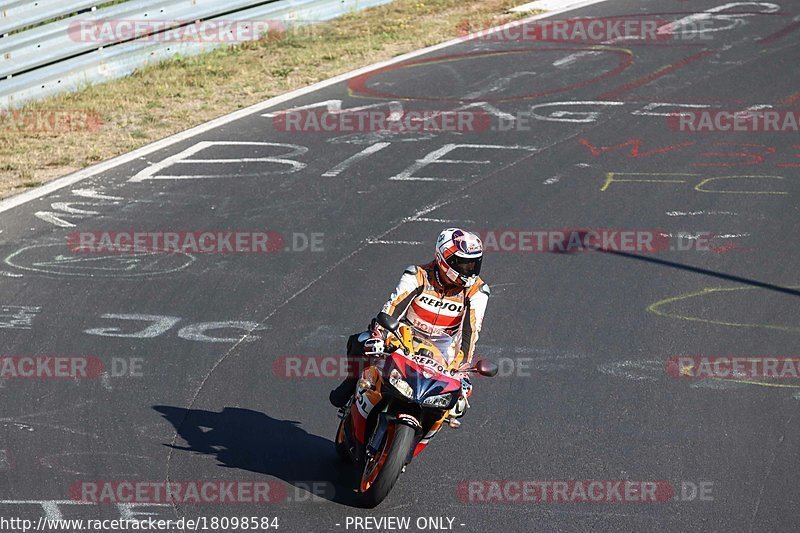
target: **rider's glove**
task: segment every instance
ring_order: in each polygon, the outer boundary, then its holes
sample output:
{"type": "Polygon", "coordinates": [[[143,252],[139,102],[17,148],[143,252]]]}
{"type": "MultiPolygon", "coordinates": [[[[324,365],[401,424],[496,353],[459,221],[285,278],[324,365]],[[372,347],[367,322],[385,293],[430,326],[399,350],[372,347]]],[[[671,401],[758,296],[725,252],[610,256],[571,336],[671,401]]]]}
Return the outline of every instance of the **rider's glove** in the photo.
{"type": "Polygon", "coordinates": [[[364,341],[364,351],[365,355],[373,357],[382,356],[384,353],[385,348],[383,339],[380,337],[372,337],[364,341]]]}

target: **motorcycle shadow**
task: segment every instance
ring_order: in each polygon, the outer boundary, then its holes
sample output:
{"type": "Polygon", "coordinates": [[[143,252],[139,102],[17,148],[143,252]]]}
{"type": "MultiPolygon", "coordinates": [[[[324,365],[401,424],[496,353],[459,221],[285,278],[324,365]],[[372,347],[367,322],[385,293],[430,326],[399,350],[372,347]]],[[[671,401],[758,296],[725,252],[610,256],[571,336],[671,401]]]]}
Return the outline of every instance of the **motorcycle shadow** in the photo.
{"type": "Polygon", "coordinates": [[[174,426],[177,433],[188,444],[184,446],[163,444],[174,449],[215,456],[221,467],[240,469],[276,477],[295,487],[295,491],[289,490],[289,498],[298,501],[312,502],[321,499],[349,506],[358,506],[357,496],[354,491],[358,485],[353,469],[341,463],[336,454],[333,441],[307,432],[299,426],[301,422],[275,419],[263,413],[244,408],[226,407],[220,412],[159,405],[152,407],[174,426]]]}

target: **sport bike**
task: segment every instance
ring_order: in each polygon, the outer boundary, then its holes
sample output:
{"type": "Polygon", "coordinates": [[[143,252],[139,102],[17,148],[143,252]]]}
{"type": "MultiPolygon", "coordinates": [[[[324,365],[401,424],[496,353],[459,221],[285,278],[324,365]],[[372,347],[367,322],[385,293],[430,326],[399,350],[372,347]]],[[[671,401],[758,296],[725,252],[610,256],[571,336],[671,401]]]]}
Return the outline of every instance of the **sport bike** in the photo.
{"type": "Polygon", "coordinates": [[[355,394],[340,411],[340,422],[335,441],[337,453],[343,461],[355,464],[361,473],[358,491],[362,505],[369,507],[375,507],[388,495],[401,473],[446,421],[453,427],[461,425],[457,419],[448,419],[448,413],[456,404],[463,394],[460,376],[467,373],[476,373],[490,377],[497,374],[498,366],[489,360],[480,360],[469,368],[456,368],[454,363],[458,358],[446,356],[453,339],[446,335],[423,339],[414,335],[411,328],[386,313],[379,313],[376,322],[389,331],[384,356],[376,358],[363,370],[355,394]]]}

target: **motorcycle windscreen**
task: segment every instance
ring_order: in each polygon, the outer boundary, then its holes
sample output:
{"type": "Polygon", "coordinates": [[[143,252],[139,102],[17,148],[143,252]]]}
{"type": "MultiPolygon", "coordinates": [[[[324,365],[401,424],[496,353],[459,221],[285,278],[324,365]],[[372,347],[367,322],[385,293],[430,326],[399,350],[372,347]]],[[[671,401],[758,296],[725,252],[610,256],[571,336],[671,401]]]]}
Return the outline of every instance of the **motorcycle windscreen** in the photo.
{"type": "Polygon", "coordinates": [[[458,338],[442,333],[438,333],[430,334],[412,327],[414,336],[416,338],[422,339],[434,345],[439,353],[434,352],[429,356],[444,366],[449,366],[454,360],[458,343],[458,338]]]}

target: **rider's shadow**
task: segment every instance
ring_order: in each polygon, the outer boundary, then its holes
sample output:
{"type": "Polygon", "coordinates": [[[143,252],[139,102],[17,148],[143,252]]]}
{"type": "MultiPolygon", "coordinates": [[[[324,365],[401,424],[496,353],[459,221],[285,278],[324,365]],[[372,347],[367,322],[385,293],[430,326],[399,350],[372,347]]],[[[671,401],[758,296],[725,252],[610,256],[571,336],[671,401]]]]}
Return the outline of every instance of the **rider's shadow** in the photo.
{"type": "Polygon", "coordinates": [[[295,486],[297,491],[311,488],[316,496],[347,505],[355,505],[354,486],[351,469],[339,461],[332,441],[309,433],[302,429],[299,422],[278,420],[259,412],[247,409],[226,407],[220,412],[216,412],[167,406],[152,407],[172,424],[187,446],[164,444],[175,449],[214,456],[222,467],[241,469],[273,476],[295,486]],[[319,486],[326,486],[324,491],[312,489],[319,486]]]}

